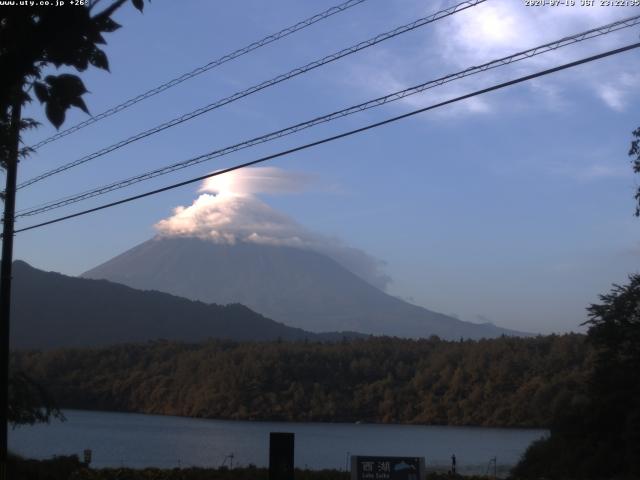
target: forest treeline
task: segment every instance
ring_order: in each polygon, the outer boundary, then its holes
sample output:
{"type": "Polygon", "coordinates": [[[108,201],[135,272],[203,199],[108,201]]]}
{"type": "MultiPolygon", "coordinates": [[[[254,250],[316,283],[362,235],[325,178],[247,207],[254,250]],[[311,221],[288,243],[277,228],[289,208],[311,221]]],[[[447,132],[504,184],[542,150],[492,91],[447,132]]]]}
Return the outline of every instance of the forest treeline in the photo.
{"type": "Polygon", "coordinates": [[[187,344],[165,341],[117,346],[107,348],[17,352],[12,357],[13,368],[28,374],[51,394],[60,407],[175,415],[208,418],[297,421],[374,422],[515,427],[546,427],[556,406],[569,403],[583,394],[585,376],[593,355],[582,334],[522,338],[506,337],[488,340],[450,342],[437,339],[411,340],[379,337],[335,343],[292,342],[246,343],[214,340],[199,344],[187,344]]]}

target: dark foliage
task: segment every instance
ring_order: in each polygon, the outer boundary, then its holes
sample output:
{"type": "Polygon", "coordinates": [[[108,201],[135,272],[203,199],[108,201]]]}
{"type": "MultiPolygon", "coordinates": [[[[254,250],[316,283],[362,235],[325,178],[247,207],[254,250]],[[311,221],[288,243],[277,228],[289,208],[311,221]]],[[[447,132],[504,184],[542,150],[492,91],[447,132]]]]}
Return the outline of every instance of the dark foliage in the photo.
{"type": "MultiPolygon", "coordinates": [[[[99,480],[116,479],[139,480],[268,480],[268,470],[264,468],[245,467],[230,469],[222,468],[218,469],[208,468],[159,469],[153,468],[140,469],[138,470],[125,468],[105,469],[96,470],[84,469],[77,472],[71,479],[76,480],[99,480]]],[[[349,473],[335,470],[324,470],[316,471],[295,469],[295,480],[349,480],[349,473]]]]}
{"type": "MultiPolygon", "coordinates": [[[[73,106],[89,113],[82,96],[87,90],[79,77],[71,74],[49,75],[42,81],[42,70],[50,64],[57,68],[70,66],[81,73],[91,65],[108,71],[109,66],[107,56],[98,46],[106,44],[103,34],[112,32],[120,27],[110,16],[128,0],[116,0],[96,14],[92,7],[100,2],[87,2],[89,6],[67,6],[63,8],[42,5],[38,2],[32,6],[20,8],[4,8],[0,10],[0,72],[0,115],[4,132],[8,131],[9,110],[18,102],[22,104],[31,99],[29,91],[33,91],[40,102],[44,104],[47,117],[57,129],[64,122],[66,111],[73,106]]],[[[143,0],[132,0],[134,6],[142,12],[143,0]]],[[[1,140],[2,145],[8,144],[1,140]]]]}
{"type": "MultiPolygon", "coordinates": [[[[638,128],[632,132],[634,139],[631,143],[631,146],[629,152],[629,156],[634,157],[632,161],[632,166],[635,173],[640,173],[640,128],[638,128]]],[[[636,206],[635,215],[640,217],[640,189],[639,187],[635,194],[636,206]]]]}
{"type": "Polygon", "coordinates": [[[20,425],[32,425],[36,423],[47,423],[53,418],[64,420],[64,416],[56,406],[53,400],[41,385],[36,382],[23,372],[13,372],[9,380],[9,403],[8,420],[14,427],[20,425]]]}
{"type": "Polygon", "coordinates": [[[640,275],[632,275],[627,286],[615,285],[611,292],[600,297],[602,303],[589,306],[589,323],[588,342],[593,346],[595,354],[593,367],[590,371],[585,395],[571,401],[559,404],[552,425],[550,437],[533,445],[527,452],[523,460],[513,473],[519,478],[555,478],[559,479],[606,478],[640,478],[640,275]]]}
{"type": "MultiPolygon", "coordinates": [[[[166,469],[148,468],[142,469],[120,468],[111,468],[95,469],[89,468],[78,460],[77,456],[66,456],[56,457],[51,460],[28,460],[15,456],[11,456],[9,464],[9,478],[14,478],[22,480],[149,480],[268,480],[268,469],[251,466],[230,469],[225,467],[215,468],[182,468],[166,469]]],[[[318,470],[296,469],[294,474],[295,480],[349,480],[350,472],[335,470],[318,470]]],[[[479,480],[488,478],[483,476],[453,476],[441,473],[430,472],[426,476],[426,480],[450,480],[454,479],[479,480]]]]}
{"type": "MultiPolygon", "coordinates": [[[[119,26],[110,16],[128,0],[115,0],[97,14],[91,10],[101,1],[97,0],[74,6],[59,7],[46,5],[42,2],[16,7],[8,6],[0,9],[0,169],[5,169],[9,166],[17,166],[17,160],[31,152],[28,147],[20,148],[20,136],[25,130],[38,127],[38,122],[20,116],[21,107],[32,99],[33,93],[44,106],[47,118],[58,129],[64,122],[66,111],[73,106],[89,112],[82,97],[87,91],[81,79],[72,74],[47,75],[42,82],[43,71],[48,68],[70,67],[80,72],[86,70],[89,65],[108,70],[108,61],[105,53],[97,46],[106,43],[102,33],[114,32],[119,26]]],[[[45,390],[37,383],[22,373],[16,372],[9,380],[9,421],[15,425],[49,421],[52,416],[61,418],[61,414],[53,405],[45,390]]],[[[135,7],[142,11],[143,0],[132,0],[135,7]]],[[[11,218],[15,212],[6,210],[3,217],[11,218]]],[[[0,200],[5,201],[4,191],[0,195],[0,200]]],[[[8,184],[6,192],[12,191],[8,184]]]]}
{"type": "Polygon", "coordinates": [[[49,460],[35,460],[25,459],[15,455],[10,454],[8,459],[7,470],[7,479],[32,480],[68,480],[74,478],[85,467],[76,456],[62,456],[49,460]]]}
{"type": "MultiPolygon", "coordinates": [[[[70,67],[80,72],[85,71],[90,65],[105,70],[109,69],[107,55],[98,46],[106,43],[103,34],[112,32],[120,27],[111,17],[127,0],[115,0],[97,14],[92,10],[101,0],[87,1],[87,6],[71,5],[60,7],[41,5],[39,1],[29,6],[0,8],[0,108],[0,168],[6,169],[8,161],[15,162],[11,157],[11,146],[15,144],[15,131],[20,135],[23,131],[39,126],[38,122],[27,118],[19,119],[17,131],[11,127],[11,112],[32,100],[32,94],[43,104],[48,120],[58,129],[64,122],[67,110],[74,106],[89,114],[88,109],[82,97],[87,91],[81,79],[76,75],[65,73],[57,75],[48,75],[42,80],[43,71],[52,66],[56,68],[70,67]]],[[[143,0],[131,0],[136,9],[143,11],[143,0]]],[[[27,146],[19,150],[19,158],[32,153],[27,146]]],[[[4,200],[4,193],[1,193],[0,200],[4,200]]]]}
{"type": "Polygon", "coordinates": [[[212,418],[302,421],[352,421],[519,427],[539,427],[551,424],[551,413],[565,403],[578,402],[584,395],[584,381],[590,350],[580,334],[531,338],[503,338],[479,341],[447,342],[436,339],[414,341],[380,337],[332,344],[305,342],[240,343],[213,341],[202,344],[163,342],[98,349],[82,349],[16,353],[13,359],[16,366],[29,372],[51,392],[62,407],[138,412],[212,418]]]}
{"type": "MultiPolygon", "coordinates": [[[[8,474],[10,479],[31,480],[160,480],[268,480],[268,469],[252,466],[230,469],[222,467],[217,469],[213,468],[183,468],[167,469],[147,468],[143,469],[115,468],[93,469],[80,462],[77,456],[66,456],[56,457],[51,460],[29,460],[14,456],[10,456],[8,474]]],[[[349,474],[343,471],[331,470],[322,470],[316,471],[295,469],[295,480],[349,480],[349,474]]],[[[428,480],[438,480],[445,477],[433,476],[428,480]]]]}

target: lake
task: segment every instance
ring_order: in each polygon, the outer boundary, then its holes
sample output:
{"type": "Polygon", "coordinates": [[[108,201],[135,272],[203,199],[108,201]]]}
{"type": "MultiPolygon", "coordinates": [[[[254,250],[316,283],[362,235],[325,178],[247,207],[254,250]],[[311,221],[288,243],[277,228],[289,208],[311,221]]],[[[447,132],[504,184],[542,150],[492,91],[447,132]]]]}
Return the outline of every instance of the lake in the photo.
{"type": "Polygon", "coordinates": [[[245,465],[268,466],[269,432],[295,432],[295,463],[298,468],[321,469],[345,469],[349,455],[425,456],[427,469],[448,469],[452,453],[456,455],[459,473],[485,473],[491,458],[496,457],[499,473],[506,474],[531,443],[547,434],[546,430],[394,425],[229,421],[139,414],[65,410],[67,421],[19,428],[10,432],[9,443],[11,451],[28,457],[42,459],[57,455],[77,454],[82,458],[83,449],[93,449],[93,467],[115,467],[124,466],[136,468],[152,466],[166,468],[195,466],[208,467],[219,467],[228,455],[233,454],[233,465],[245,465]]]}

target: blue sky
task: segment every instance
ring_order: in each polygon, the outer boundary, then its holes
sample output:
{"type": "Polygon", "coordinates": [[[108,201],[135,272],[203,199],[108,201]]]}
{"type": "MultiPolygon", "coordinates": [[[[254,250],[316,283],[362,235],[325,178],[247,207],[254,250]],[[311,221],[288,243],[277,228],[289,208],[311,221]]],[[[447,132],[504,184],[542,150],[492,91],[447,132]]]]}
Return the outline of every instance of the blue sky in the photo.
{"type": "MultiPolygon", "coordinates": [[[[252,199],[287,217],[306,232],[360,250],[385,263],[382,271],[392,278],[387,291],[418,304],[471,321],[491,321],[505,327],[542,333],[579,330],[588,304],[639,267],[639,221],[633,217],[633,194],[636,184],[627,155],[632,130],[638,126],[640,72],[638,52],[631,52],[447,107],[353,137],[273,161],[283,178],[305,178],[304,188],[251,190],[252,199]]],[[[165,165],[474,65],[640,12],[640,8],[602,7],[527,7],[517,0],[489,0],[483,4],[268,89],[19,192],[18,208],[25,208],[165,165]]],[[[142,15],[129,6],[116,17],[124,27],[107,38],[111,72],[88,71],[81,75],[91,93],[85,99],[93,114],[333,5],[338,1],[218,2],[192,0],[181,2],[153,1],[142,15]]],[[[20,166],[20,181],[80,157],[157,124],[456,2],[422,2],[414,0],[369,1],[187,82],[137,106],[42,148],[20,166]]],[[[17,235],[14,255],[44,269],[76,275],[157,234],[155,223],[172,216],[175,206],[189,207],[200,194],[196,184],[127,205],[17,235]]],[[[40,221],[208,172],[407,111],[553,65],[637,41],[639,31],[636,27],[450,84],[421,95],[331,123],[33,219],[40,221]]],[[[43,127],[25,137],[29,144],[56,132],[45,121],[43,127]]],[[[66,127],[86,118],[80,111],[69,113],[66,127]]],[[[33,103],[26,113],[42,119],[40,106],[33,103]]],[[[17,227],[31,225],[32,219],[21,219],[17,227]]]]}

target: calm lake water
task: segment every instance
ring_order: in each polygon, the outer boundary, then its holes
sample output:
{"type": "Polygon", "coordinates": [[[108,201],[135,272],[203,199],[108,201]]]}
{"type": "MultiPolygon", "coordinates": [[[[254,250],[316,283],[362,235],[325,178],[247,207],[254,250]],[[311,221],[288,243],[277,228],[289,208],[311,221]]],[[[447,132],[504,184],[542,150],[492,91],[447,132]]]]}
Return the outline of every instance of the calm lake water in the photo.
{"type": "Polygon", "coordinates": [[[506,473],[518,460],[529,444],[547,434],[545,430],[388,425],[227,421],[196,419],[180,417],[66,410],[67,422],[18,428],[10,433],[9,443],[12,451],[27,457],[45,459],[54,455],[75,454],[81,456],[84,449],[93,449],[93,467],[127,466],[137,468],[150,466],[161,467],[195,466],[210,467],[220,466],[227,455],[234,454],[234,465],[247,465],[268,466],[269,432],[295,432],[295,463],[298,468],[322,469],[326,468],[345,469],[348,455],[425,456],[427,468],[448,469],[452,453],[456,455],[459,473],[485,473],[490,459],[496,456],[499,473],[506,473]]]}

